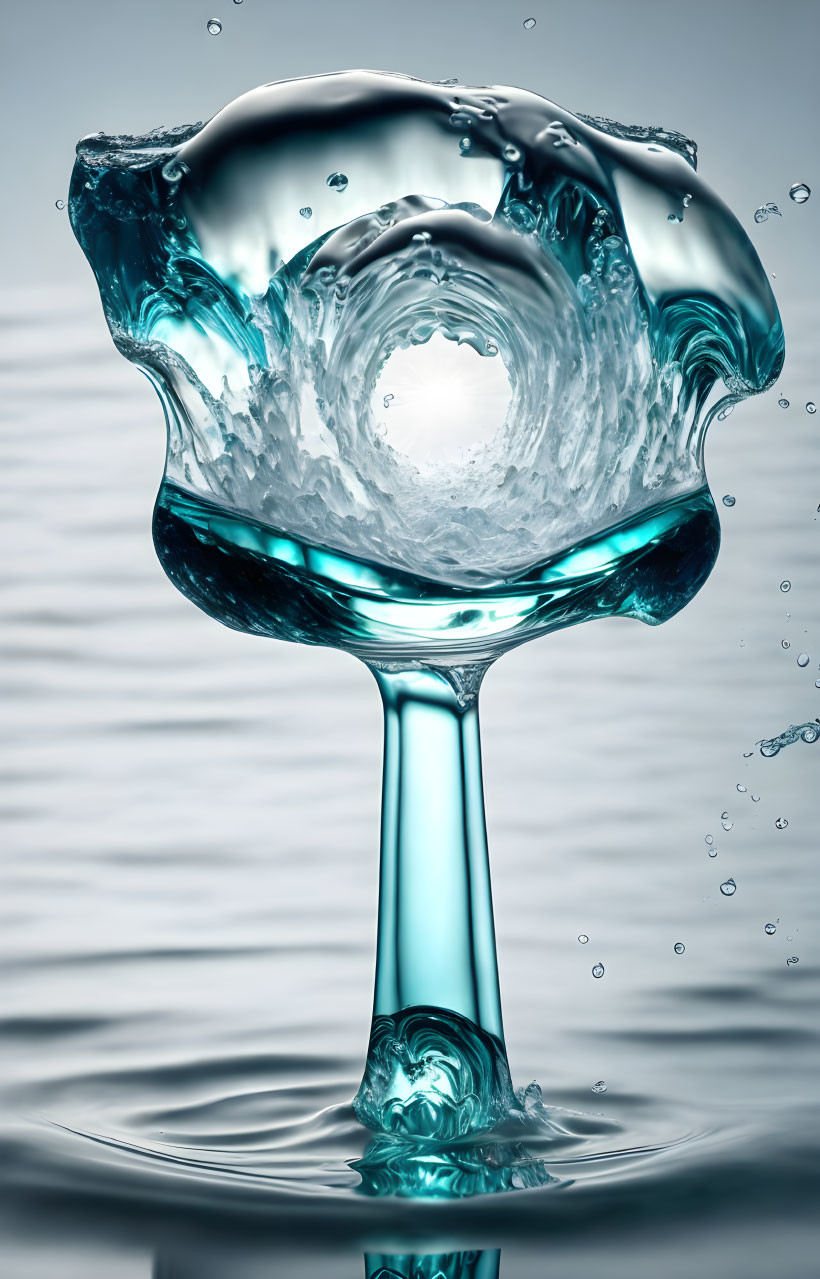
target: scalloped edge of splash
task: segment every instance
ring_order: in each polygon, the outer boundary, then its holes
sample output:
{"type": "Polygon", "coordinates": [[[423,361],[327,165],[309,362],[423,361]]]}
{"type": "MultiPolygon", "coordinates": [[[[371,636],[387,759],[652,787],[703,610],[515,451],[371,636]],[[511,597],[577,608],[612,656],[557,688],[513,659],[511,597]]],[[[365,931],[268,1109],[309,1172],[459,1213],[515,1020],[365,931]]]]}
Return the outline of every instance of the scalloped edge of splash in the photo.
{"type": "Polygon", "coordinates": [[[680,154],[697,171],[697,143],[680,132],[657,126],[627,125],[606,117],[591,115],[580,112],[574,112],[578,119],[607,134],[629,141],[657,143],[680,154]]]}

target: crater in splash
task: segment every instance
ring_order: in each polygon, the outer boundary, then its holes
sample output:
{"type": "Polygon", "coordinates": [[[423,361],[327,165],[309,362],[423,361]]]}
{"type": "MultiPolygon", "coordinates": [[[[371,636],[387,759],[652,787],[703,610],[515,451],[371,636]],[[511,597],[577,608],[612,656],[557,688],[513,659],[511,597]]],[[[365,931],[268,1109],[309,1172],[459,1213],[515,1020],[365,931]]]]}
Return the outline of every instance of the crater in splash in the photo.
{"type": "Polygon", "coordinates": [[[770,385],[782,364],[783,337],[769,283],[736,219],[696,175],[694,145],[674,134],[577,116],[521,89],[436,85],[398,75],[355,72],[268,85],[242,96],[206,124],[138,137],[93,136],[80,143],[70,198],[71,221],[97,275],[109,324],[120,350],[148,373],[162,396],[168,420],[167,480],[185,491],[310,543],[452,586],[505,582],[584,538],[704,486],[703,434],[717,406],[770,385]]]}

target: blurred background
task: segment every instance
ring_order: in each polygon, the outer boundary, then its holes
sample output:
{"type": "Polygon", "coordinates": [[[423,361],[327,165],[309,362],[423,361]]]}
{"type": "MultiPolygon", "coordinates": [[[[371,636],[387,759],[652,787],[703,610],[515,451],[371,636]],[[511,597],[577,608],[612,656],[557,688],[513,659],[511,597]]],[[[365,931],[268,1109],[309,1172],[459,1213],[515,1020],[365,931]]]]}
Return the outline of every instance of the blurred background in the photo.
{"type": "Polygon", "coordinates": [[[0,1256],[13,1277],[362,1273],[362,1252],[502,1246],[502,1275],[689,1274],[697,1265],[716,1276],[815,1273],[820,878],[816,861],[820,748],[800,742],[766,761],[754,742],[820,716],[820,477],[818,337],[818,8],[807,0],[692,0],[685,6],[638,0],[578,0],[571,5],[317,3],[37,0],[5,7],[1,34],[5,194],[0,202],[2,494],[3,851],[0,855],[0,1256]],[[712,427],[706,465],[723,524],[722,556],[703,591],[683,613],[658,630],[617,619],[564,632],[507,655],[488,675],[482,697],[487,803],[507,1044],[516,1084],[538,1079],[549,1103],[603,1117],[581,1192],[522,1194],[517,1209],[465,1204],[462,1212],[380,1211],[355,1195],[346,1164],[362,1147],[347,1116],[300,1129],[306,1119],[353,1096],[368,1036],[375,939],[381,715],[371,675],[350,656],[248,638],[219,627],[174,591],[152,554],[150,516],[165,457],[162,413],[150,385],[112,349],[93,279],[57,202],[66,200],[76,139],[90,131],[135,132],[208,118],[235,95],[266,81],[358,66],[532,89],[573,110],[679,130],[699,142],[699,170],[735,210],[771,274],[786,329],[787,364],[779,386],[712,427]],[[271,1132],[280,1144],[270,1172],[236,1191],[236,1163],[254,1169],[271,1132]],[[234,1150],[233,1177],[184,1164],[191,1146],[206,1160],[234,1150]],[[804,206],[788,199],[794,182],[817,188],[804,206]],[[635,1152],[636,1169],[606,1161],[621,1146],[635,1152]],[[756,225],[753,211],[771,200],[782,213],[756,225]]]}

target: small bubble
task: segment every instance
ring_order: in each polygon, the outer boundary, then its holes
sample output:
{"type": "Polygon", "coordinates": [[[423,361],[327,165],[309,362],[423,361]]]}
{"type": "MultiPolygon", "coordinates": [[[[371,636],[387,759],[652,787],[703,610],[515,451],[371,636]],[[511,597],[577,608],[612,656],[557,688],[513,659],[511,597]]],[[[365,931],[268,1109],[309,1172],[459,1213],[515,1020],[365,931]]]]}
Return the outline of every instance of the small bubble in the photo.
{"type": "Polygon", "coordinates": [[[519,149],[511,144],[507,144],[503,150],[503,155],[506,160],[511,163],[517,163],[521,158],[521,153],[519,149]]]}
{"type": "Polygon", "coordinates": [[[592,974],[594,978],[599,979],[603,977],[605,971],[604,966],[600,963],[596,963],[592,968],[592,974]]]}
{"type": "Polygon", "coordinates": [[[792,201],[798,204],[803,204],[808,200],[811,194],[811,189],[804,183],[797,183],[790,186],[789,194],[792,201]]]}
{"type": "Polygon", "coordinates": [[[758,208],[754,214],[754,219],[756,223],[762,223],[768,220],[769,216],[782,216],[776,204],[770,202],[758,208]]]}
{"type": "Polygon", "coordinates": [[[536,23],[536,19],[531,17],[523,20],[523,27],[527,30],[531,30],[535,27],[536,23]]]}
{"type": "Polygon", "coordinates": [[[808,401],[806,404],[806,410],[811,416],[817,412],[817,408],[816,404],[812,401],[808,401]]]}
{"type": "Polygon", "coordinates": [[[736,891],[736,883],[733,878],[730,878],[720,885],[720,890],[723,895],[728,896],[732,896],[736,891]]]}
{"type": "Polygon", "coordinates": [[[674,943],[674,952],[679,955],[683,954],[685,951],[685,944],[681,942],[674,943]]]}
{"type": "Polygon", "coordinates": [[[312,218],[312,208],[309,206],[302,206],[299,211],[300,215],[306,220],[312,218]]]}
{"type": "Polygon", "coordinates": [[[784,817],[778,817],[775,822],[775,826],[778,830],[782,830],[787,828],[789,824],[788,820],[784,817]]]}
{"type": "Polygon", "coordinates": [[[598,1094],[605,1093],[607,1089],[606,1081],[600,1080],[590,1087],[592,1092],[598,1094]]]}
{"type": "Polygon", "coordinates": [[[723,496],[722,501],[724,506],[729,507],[733,507],[736,502],[736,498],[729,494],[723,496]]]}
{"type": "Polygon", "coordinates": [[[386,393],[383,399],[383,405],[387,409],[394,398],[394,393],[386,393]]]}
{"type": "Polygon", "coordinates": [[[787,966],[795,965],[799,963],[799,957],[795,956],[791,956],[786,960],[787,966]]]}
{"type": "Polygon", "coordinates": [[[206,25],[208,33],[214,36],[218,36],[222,31],[222,22],[216,18],[209,18],[206,25]]]}
{"type": "Polygon", "coordinates": [[[326,180],[326,186],[340,194],[344,192],[348,186],[348,177],[344,174],[340,172],[334,172],[329,175],[326,180]]]}
{"type": "Polygon", "coordinates": [[[781,639],[781,647],[785,650],[790,649],[790,642],[785,639],[781,639]]]}
{"type": "Polygon", "coordinates": [[[770,936],[776,934],[776,925],[773,923],[767,923],[764,928],[765,933],[770,936]]]}
{"type": "Polygon", "coordinates": [[[736,788],[739,793],[746,793],[747,789],[746,785],[741,784],[737,784],[736,788]]]}
{"type": "Polygon", "coordinates": [[[472,140],[467,136],[462,136],[459,141],[459,146],[462,154],[469,152],[472,147],[472,140]]]}
{"type": "Polygon", "coordinates": [[[579,934],[578,937],[578,942],[582,944],[587,944],[589,940],[588,935],[584,934],[579,934]]]}
{"type": "Polygon", "coordinates": [[[668,214],[668,221],[672,223],[677,223],[683,220],[676,213],[672,212],[673,213],[668,214]]]}
{"type": "Polygon", "coordinates": [[[784,397],[779,399],[778,400],[778,404],[781,408],[786,409],[790,407],[790,401],[784,397]]]}
{"type": "Polygon", "coordinates": [[[65,201],[61,199],[57,199],[55,202],[55,207],[59,210],[65,209],[65,201]]]}
{"type": "Polygon", "coordinates": [[[488,340],[487,340],[485,347],[485,351],[487,356],[497,356],[499,348],[496,344],[488,340]]]}
{"type": "Polygon", "coordinates": [[[734,412],[734,404],[729,404],[718,413],[717,418],[718,421],[724,421],[734,412]]]}
{"type": "Polygon", "coordinates": [[[801,668],[805,668],[809,663],[810,659],[808,654],[802,651],[797,658],[797,665],[801,668]]]}

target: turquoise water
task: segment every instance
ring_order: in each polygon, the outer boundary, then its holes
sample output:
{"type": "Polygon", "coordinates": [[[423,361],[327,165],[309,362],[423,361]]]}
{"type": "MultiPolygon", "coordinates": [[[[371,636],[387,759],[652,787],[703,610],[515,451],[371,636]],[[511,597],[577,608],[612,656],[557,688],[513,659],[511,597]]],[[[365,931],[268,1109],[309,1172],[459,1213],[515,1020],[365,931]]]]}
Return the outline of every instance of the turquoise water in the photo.
{"type": "MultiPolygon", "coordinates": [[[[704,432],[743,398],[771,387],[783,364],[783,332],[768,278],[739,222],[696,174],[696,146],[680,135],[572,114],[525,90],[434,84],[400,75],[352,72],[264,86],[237,99],[206,124],[132,137],[90,136],[79,143],[69,202],[72,226],[94,270],[114,342],[150,378],[162,400],[167,428],[166,468],[154,514],[154,545],[168,577],[197,606],[229,627],[255,635],[342,648],[374,669],[385,709],[379,928],[373,1024],[355,1115],[379,1134],[444,1142],[438,1158],[451,1167],[447,1144],[524,1120],[552,1135],[548,1110],[513,1090],[503,1037],[484,811],[476,697],[486,668],[501,653],[541,634],[612,615],[663,623],[693,598],[715,564],[720,532],[704,469],[704,432]]],[[[360,1166],[393,1173],[411,1169],[402,1193],[423,1193],[416,1154],[385,1159],[370,1152],[360,1166]]],[[[457,1191],[513,1188],[504,1176],[457,1191]]],[[[532,1185],[551,1179],[535,1159],[532,1185]]]]}

